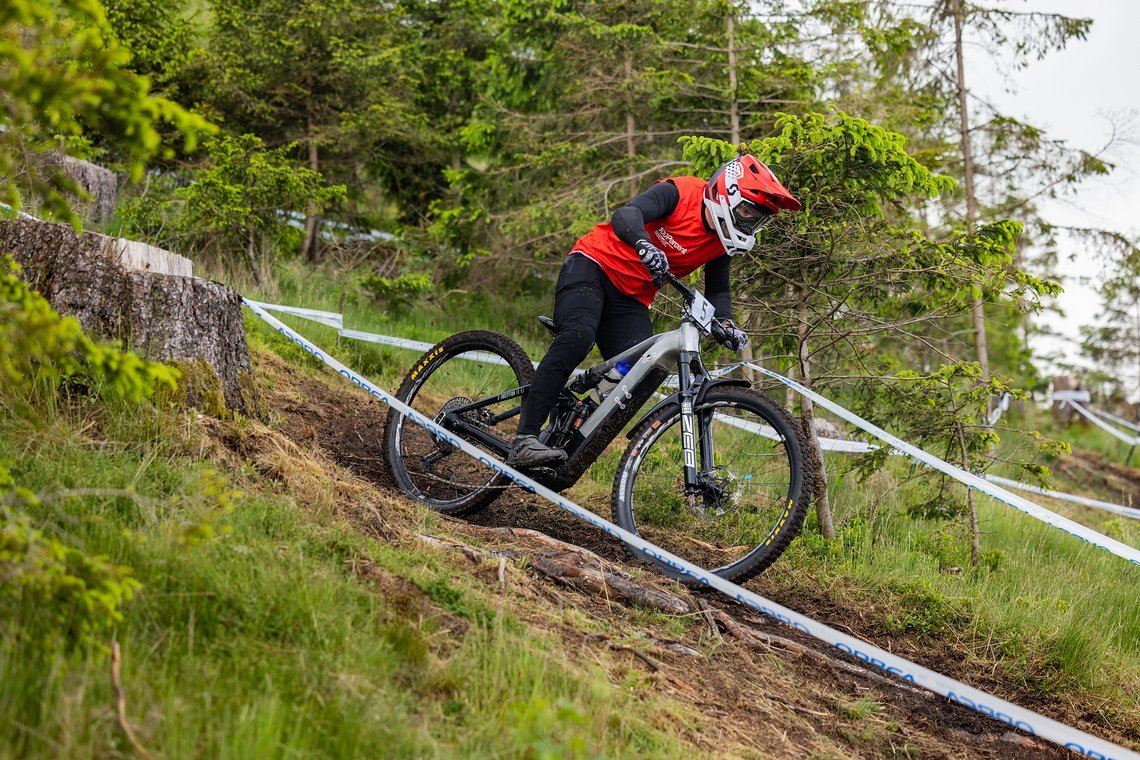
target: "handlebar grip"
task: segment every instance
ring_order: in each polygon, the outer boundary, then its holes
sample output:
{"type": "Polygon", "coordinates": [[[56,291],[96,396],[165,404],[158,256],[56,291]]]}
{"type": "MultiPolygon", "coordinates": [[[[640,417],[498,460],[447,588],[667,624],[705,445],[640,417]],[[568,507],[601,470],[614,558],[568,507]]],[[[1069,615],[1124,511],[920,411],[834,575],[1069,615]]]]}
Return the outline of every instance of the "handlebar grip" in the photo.
{"type": "Polygon", "coordinates": [[[719,320],[714,319],[711,324],[711,335],[715,341],[723,345],[730,336],[725,328],[721,324],[719,320]]]}
{"type": "Polygon", "coordinates": [[[665,283],[667,275],[663,274],[659,274],[652,277],[652,282],[655,288],[659,288],[665,283]]]}

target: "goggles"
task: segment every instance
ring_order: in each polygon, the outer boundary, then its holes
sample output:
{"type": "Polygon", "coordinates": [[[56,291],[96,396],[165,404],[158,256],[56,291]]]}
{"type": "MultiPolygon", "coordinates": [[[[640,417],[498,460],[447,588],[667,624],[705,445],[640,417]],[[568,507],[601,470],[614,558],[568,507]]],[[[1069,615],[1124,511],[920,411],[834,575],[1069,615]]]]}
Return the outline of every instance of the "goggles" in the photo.
{"type": "Polygon", "coordinates": [[[732,212],[733,223],[736,228],[748,234],[754,234],[768,225],[775,216],[770,210],[750,201],[742,199],[736,205],[732,212]]]}

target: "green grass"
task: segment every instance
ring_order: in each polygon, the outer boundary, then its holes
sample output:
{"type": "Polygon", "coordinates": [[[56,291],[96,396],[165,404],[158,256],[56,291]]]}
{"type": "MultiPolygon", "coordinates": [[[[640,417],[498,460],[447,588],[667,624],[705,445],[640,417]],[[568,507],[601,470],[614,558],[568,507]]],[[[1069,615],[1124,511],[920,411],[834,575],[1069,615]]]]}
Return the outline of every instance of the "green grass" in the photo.
{"type": "MultiPolygon", "coordinates": [[[[212,463],[198,459],[192,412],[82,401],[30,422],[8,413],[0,421],[0,460],[8,460],[17,482],[46,497],[31,515],[38,528],[72,546],[130,568],[143,587],[109,635],[121,643],[128,714],[144,745],[161,757],[446,757],[679,756],[678,740],[656,726],[669,724],[670,707],[648,693],[613,686],[600,668],[569,665],[561,644],[529,629],[498,608],[497,596],[450,557],[367,538],[327,512],[308,505],[282,480],[239,469],[229,477],[248,491],[228,510],[230,485],[211,473],[212,463]],[[461,623],[457,629],[436,617],[408,614],[398,596],[380,591],[352,570],[365,560],[411,581],[429,603],[461,623]],[[108,490],[97,495],[65,496],[77,488],[108,490]]],[[[27,633],[51,624],[44,610],[30,610],[0,620],[0,757],[100,757],[130,753],[111,713],[110,657],[104,649],[47,652],[27,633]]]]}
{"type": "MultiPolygon", "coordinates": [[[[1120,711],[1131,713],[1133,726],[1140,725],[1140,602],[1137,596],[1137,567],[985,496],[976,496],[982,532],[983,563],[970,567],[968,536],[964,521],[917,520],[904,515],[906,506],[922,498],[921,486],[898,485],[911,470],[906,462],[894,459],[886,470],[863,483],[843,473],[843,458],[833,454],[829,459],[829,492],[840,535],[834,544],[821,541],[811,519],[807,534],[795,543],[778,565],[799,577],[804,573],[851,605],[867,604],[878,609],[882,631],[952,640],[974,660],[993,664],[1014,678],[1031,679],[1038,689],[1085,689],[1117,699],[1120,711]]],[[[1130,545],[1140,546],[1140,524],[1060,502],[1047,502],[1042,505],[1112,535],[1130,545]]]]}

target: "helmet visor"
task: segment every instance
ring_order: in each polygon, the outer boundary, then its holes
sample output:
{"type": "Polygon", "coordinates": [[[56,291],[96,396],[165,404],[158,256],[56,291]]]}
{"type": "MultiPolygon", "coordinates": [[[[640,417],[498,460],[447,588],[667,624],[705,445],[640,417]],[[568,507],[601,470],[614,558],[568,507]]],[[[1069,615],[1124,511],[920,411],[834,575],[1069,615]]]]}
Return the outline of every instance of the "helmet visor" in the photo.
{"type": "Polygon", "coordinates": [[[742,199],[736,205],[732,212],[734,226],[746,234],[753,234],[764,227],[774,218],[774,214],[768,209],[746,199],[742,199]]]}

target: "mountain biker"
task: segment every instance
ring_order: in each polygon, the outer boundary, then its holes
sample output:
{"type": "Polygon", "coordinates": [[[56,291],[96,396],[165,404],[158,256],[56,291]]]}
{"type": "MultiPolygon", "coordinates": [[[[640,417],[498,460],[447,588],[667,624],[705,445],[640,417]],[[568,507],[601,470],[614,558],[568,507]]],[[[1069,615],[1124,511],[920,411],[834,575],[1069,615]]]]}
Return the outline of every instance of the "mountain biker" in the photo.
{"type": "Polygon", "coordinates": [[[722,165],[707,182],[687,175],[660,180],[615,212],[610,223],[601,223],[577,241],[562,267],[557,281],[554,313],[555,339],[539,365],[521,411],[517,434],[506,463],[522,468],[557,465],[566,459],[566,451],[545,445],[536,438],[565,383],[595,342],[606,360],[653,335],[649,309],[666,271],[681,278],[705,266],[705,296],[714,305],[716,316],[731,336],[725,345],[737,352],[747,343],[747,336],[732,320],[729,257],[752,250],[757,232],[782,210],[799,210],[801,205],[762,162],[749,154],[722,165]]]}

